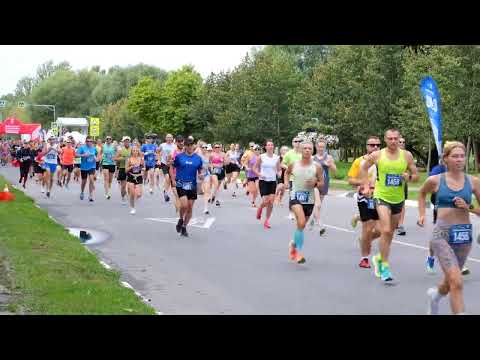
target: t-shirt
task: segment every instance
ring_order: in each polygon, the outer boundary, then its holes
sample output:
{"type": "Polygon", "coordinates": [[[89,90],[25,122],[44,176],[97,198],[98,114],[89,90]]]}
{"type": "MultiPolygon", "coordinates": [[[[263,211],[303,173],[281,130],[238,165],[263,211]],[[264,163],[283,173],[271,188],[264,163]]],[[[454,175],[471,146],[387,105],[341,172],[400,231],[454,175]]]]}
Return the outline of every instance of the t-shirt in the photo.
{"type": "Polygon", "coordinates": [[[446,172],[446,167],[443,165],[437,165],[433,167],[429,174],[429,176],[432,176],[441,174],[446,172]]]}
{"type": "MultiPolygon", "coordinates": [[[[283,164],[288,167],[291,164],[302,159],[302,153],[300,152],[296,152],[295,149],[290,149],[285,155],[283,159],[283,164]]],[[[290,181],[293,181],[294,177],[295,177],[293,173],[291,174],[290,175],[290,181]]]]}
{"type": "Polygon", "coordinates": [[[116,152],[116,147],[112,144],[108,145],[107,143],[103,145],[102,158],[102,165],[115,165],[115,161],[113,160],[115,156],[116,152]]]}
{"type": "Polygon", "coordinates": [[[260,179],[261,180],[272,182],[272,181],[276,181],[277,169],[277,164],[279,160],[279,156],[275,154],[274,153],[272,157],[270,157],[265,153],[260,156],[261,160],[260,179]]]}
{"type": "MultiPolygon", "coordinates": [[[[351,167],[346,176],[357,179],[360,175],[360,171],[361,165],[362,167],[365,161],[366,161],[363,156],[362,156],[358,158],[353,162],[351,167]]],[[[377,169],[375,164],[368,169],[368,179],[371,186],[374,186],[375,184],[376,179],[377,175],[376,171],[377,169]]]]}
{"type": "Polygon", "coordinates": [[[61,161],[63,165],[73,165],[75,156],[75,149],[66,147],[64,147],[61,156],[61,161]]]}
{"type": "Polygon", "coordinates": [[[57,164],[58,161],[57,160],[58,153],[57,146],[55,145],[52,146],[48,145],[48,149],[45,155],[44,154],[45,163],[53,164],[57,164]]]}
{"type": "Polygon", "coordinates": [[[191,155],[187,155],[186,153],[178,153],[174,159],[173,166],[176,170],[176,177],[177,187],[181,187],[187,183],[192,183],[192,189],[196,188],[197,182],[196,180],[197,176],[197,172],[203,167],[203,163],[201,157],[195,153],[191,155]]]}
{"type": "Polygon", "coordinates": [[[80,169],[85,171],[93,169],[97,168],[96,167],[96,161],[97,151],[96,147],[90,147],[86,145],[82,145],[77,151],[77,154],[80,155],[89,154],[89,156],[85,157],[81,157],[81,160],[80,169]]]}
{"type": "Polygon", "coordinates": [[[162,143],[160,146],[161,150],[161,163],[166,164],[167,164],[168,156],[169,155],[174,151],[176,147],[175,144],[162,143]]]}
{"type": "Polygon", "coordinates": [[[154,167],[155,165],[155,154],[157,147],[155,144],[143,144],[141,147],[141,151],[144,155],[144,159],[146,166],[150,167],[154,167]]]}

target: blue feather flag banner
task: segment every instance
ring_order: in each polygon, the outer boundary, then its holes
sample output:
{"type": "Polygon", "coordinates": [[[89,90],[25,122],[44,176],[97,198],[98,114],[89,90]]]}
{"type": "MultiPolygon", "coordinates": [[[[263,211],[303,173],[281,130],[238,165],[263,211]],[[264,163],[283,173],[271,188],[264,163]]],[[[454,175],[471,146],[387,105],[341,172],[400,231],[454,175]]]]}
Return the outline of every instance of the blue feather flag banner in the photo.
{"type": "Polygon", "coordinates": [[[427,76],[422,79],[420,83],[420,91],[425,104],[432,129],[436,145],[437,151],[440,158],[443,152],[442,143],[442,126],[441,109],[440,94],[436,83],[431,76],[427,76]]]}

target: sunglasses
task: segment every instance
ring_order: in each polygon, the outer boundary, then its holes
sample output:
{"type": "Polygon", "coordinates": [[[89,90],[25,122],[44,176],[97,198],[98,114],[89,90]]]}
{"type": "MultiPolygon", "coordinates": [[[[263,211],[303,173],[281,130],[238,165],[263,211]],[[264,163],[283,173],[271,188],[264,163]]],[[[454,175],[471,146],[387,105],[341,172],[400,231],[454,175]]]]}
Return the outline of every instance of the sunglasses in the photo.
{"type": "Polygon", "coordinates": [[[294,140],[293,143],[300,143],[300,140],[294,140]]]}
{"type": "Polygon", "coordinates": [[[379,147],[382,145],[380,144],[366,144],[369,146],[375,147],[379,147]]]}
{"type": "Polygon", "coordinates": [[[220,146],[216,146],[213,148],[218,148],[219,150],[220,146]]]}

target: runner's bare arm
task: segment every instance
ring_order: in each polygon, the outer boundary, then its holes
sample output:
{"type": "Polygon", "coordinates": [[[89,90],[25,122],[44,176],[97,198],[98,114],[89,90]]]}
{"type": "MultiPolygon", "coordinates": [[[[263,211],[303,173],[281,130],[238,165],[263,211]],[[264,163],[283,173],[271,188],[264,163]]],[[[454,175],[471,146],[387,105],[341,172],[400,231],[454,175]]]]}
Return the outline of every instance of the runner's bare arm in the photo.
{"type": "Polygon", "coordinates": [[[409,182],[417,182],[419,179],[418,171],[413,158],[412,154],[408,151],[405,152],[405,153],[408,166],[408,171],[409,169],[410,173],[407,172],[403,174],[404,179],[409,182]]]}
{"type": "Polygon", "coordinates": [[[317,182],[316,186],[320,188],[323,188],[324,184],[324,171],[322,167],[321,166],[317,166],[316,171],[317,182]]]}
{"type": "Polygon", "coordinates": [[[284,175],[284,185],[286,190],[289,190],[289,181],[290,175],[292,171],[293,167],[293,164],[290,164],[287,168],[284,175]]]}
{"type": "Polygon", "coordinates": [[[260,173],[261,161],[261,157],[258,157],[258,158],[252,170],[257,176],[258,177],[260,178],[260,173]]]}
{"type": "Polygon", "coordinates": [[[334,160],[332,156],[330,155],[328,155],[328,158],[327,163],[329,167],[329,170],[334,174],[336,174],[337,170],[337,168],[334,160]]]}
{"type": "Polygon", "coordinates": [[[418,210],[419,212],[418,225],[423,226],[425,223],[426,200],[427,193],[434,193],[438,187],[439,181],[439,175],[428,177],[424,184],[422,186],[419,191],[418,200],[418,210]]]}
{"type": "Polygon", "coordinates": [[[364,188],[360,190],[363,192],[362,193],[368,196],[369,196],[371,191],[370,186],[368,179],[368,169],[377,162],[380,156],[380,151],[376,151],[366,156],[365,159],[364,163],[360,166],[360,175],[359,173],[360,186],[364,188]]]}

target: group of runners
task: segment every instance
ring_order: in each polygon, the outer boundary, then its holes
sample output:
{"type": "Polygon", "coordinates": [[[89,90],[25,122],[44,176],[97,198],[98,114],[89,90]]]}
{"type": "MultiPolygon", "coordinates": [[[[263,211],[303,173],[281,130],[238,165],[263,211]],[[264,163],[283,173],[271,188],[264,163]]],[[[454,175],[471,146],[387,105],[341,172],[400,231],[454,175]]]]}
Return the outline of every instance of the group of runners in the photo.
{"type": "MultiPolygon", "coordinates": [[[[244,152],[238,144],[231,144],[228,150],[219,143],[209,144],[191,137],[173,136],[169,133],[162,144],[156,145],[154,136],[147,136],[143,145],[125,135],[117,145],[108,135],[103,142],[87,138],[85,144],[76,144],[71,137],[57,144],[55,138],[49,138],[47,144],[24,142],[14,157],[20,162],[20,182],[25,187],[31,167],[47,197],[51,196],[52,186],[57,175],[57,186],[68,188],[73,172],[75,181],[81,181],[80,199],[84,201],[84,192],[88,181],[89,201],[93,203],[97,173],[102,172],[105,198],[110,201],[113,179],[119,182],[122,203],[130,202],[130,214],[135,215],[137,202],[143,193],[143,185],[147,183],[151,194],[160,187],[163,176],[163,200],[168,203],[172,198],[179,218],[175,229],[183,236],[188,236],[187,227],[192,217],[193,207],[198,195],[203,194],[203,213],[209,215],[209,205],[220,207],[221,189],[231,188],[234,199],[243,187],[252,207],[256,208],[256,218],[263,221],[264,229],[271,229],[270,222],[275,206],[282,206],[284,194],[288,193],[290,217],[296,224],[289,245],[289,259],[300,264],[305,263],[304,242],[306,226],[317,227],[320,236],[327,231],[321,223],[321,207],[329,190],[330,176],[337,171],[335,161],[326,151],[326,141],[321,138],[314,143],[297,136],[293,138],[291,150],[286,145],[276,149],[272,140],[266,140],[263,146],[251,142],[244,152]],[[241,170],[245,171],[245,181],[239,181],[241,170]]],[[[403,223],[409,182],[418,182],[419,176],[412,154],[404,148],[405,141],[397,129],[388,129],[384,135],[385,148],[381,148],[381,139],[375,135],[366,138],[366,153],[354,161],[348,173],[348,182],[356,188],[356,202],[359,212],[352,220],[352,227],[360,221],[362,225],[359,268],[369,269],[373,264],[373,274],[386,284],[394,280],[390,262],[391,246],[394,234],[406,235],[403,223]],[[378,240],[378,254],[371,254],[373,240],[378,240]]],[[[425,226],[426,194],[433,194],[435,227],[429,244],[427,271],[433,272],[435,256],[444,274],[442,282],[436,287],[428,289],[428,314],[437,314],[439,301],[449,293],[452,313],[464,314],[462,271],[471,248],[473,236],[469,213],[480,215],[480,209],[473,206],[472,193],[480,200],[480,180],[464,172],[466,159],[465,146],[459,142],[446,142],[440,165],[433,169],[425,183],[420,188],[418,206],[418,226],[425,226]]]]}

